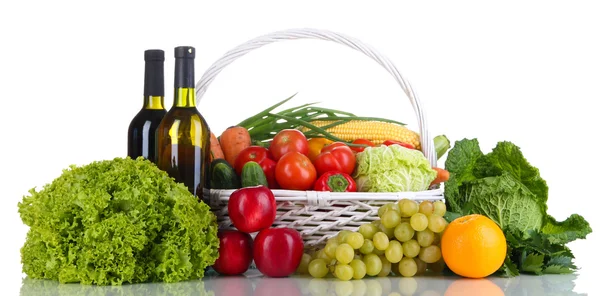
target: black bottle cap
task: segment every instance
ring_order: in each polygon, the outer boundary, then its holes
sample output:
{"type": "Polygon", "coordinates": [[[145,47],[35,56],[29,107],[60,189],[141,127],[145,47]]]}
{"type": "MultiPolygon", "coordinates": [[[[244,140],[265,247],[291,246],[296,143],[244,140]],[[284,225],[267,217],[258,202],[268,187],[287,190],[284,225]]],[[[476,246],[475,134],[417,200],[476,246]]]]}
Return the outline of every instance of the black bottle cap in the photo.
{"type": "Polygon", "coordinates": [[[194,59],[195,57],[195,48],[190,46],[180,46],[175,48],[175,58],[181,58],[190,59],[194,59]]]}
{"type": "Polygon", "coordinates": [[[164,50],[152,49],[150,50],[146,50],[144,53],[144,60],[147,61],[164,61],[165,59],[164,50]]]}

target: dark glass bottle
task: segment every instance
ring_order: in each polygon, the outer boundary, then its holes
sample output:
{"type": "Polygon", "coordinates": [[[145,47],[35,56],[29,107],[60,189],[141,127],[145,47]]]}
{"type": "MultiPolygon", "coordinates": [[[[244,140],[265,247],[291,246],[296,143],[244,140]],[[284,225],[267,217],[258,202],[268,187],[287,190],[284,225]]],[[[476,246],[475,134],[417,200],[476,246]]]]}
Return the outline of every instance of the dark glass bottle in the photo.
{"type": "Polygon", "coordinates": [[[128,133],[128,156],[134,159],[141,156],[155,163],[157,162],[156,154],[156,129],[167,112],[164,106],[164,51],[160,50],[146,50],[144,56],[145,64],[144,87],[144,103],[142,108],[132,120],[129,126],[128,133]]]}
{"type": "Polygon", "coordinates": [[[178,182],[184,183],[190,192],[202,199],[202,189],[209,189],[208,175],[210,160],[210,131],[207,123],[196,107],[194,71],[195,48],[187,46],[175,47],[175,88],[173,105],[161,122],[157,130],[157,143],[158,167],[166,172],[178,182]]]}

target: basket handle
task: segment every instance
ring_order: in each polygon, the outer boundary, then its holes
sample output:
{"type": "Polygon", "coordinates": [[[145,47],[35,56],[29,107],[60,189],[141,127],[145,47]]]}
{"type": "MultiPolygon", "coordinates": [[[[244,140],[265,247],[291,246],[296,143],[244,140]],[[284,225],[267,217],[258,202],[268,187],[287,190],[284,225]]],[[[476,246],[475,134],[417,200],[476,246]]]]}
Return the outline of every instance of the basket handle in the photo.
{"type": "Polygon", "coordinates": [[[280,41],[288,40],[307,39],[315,39],[335,42],[349,47],[363,53],[374,60],[388,71],[392,75],[408,97],[417,116],[422,149],[425,156],[433,167],[437,165],[437,158],[435,148],[428,130],[426,115],[425,111],[415,92],[408,81],[403,77],[391,61],[373,48],[357,39],[338,33],[326,30],[306,28],[278,31],[257,37],[239,45],[226,53],[209,67],[202,76],[196,85],[196,99],[198,105],[210,84],[223,69],[237,59],[250,52],[263,46],[280,41]]]}

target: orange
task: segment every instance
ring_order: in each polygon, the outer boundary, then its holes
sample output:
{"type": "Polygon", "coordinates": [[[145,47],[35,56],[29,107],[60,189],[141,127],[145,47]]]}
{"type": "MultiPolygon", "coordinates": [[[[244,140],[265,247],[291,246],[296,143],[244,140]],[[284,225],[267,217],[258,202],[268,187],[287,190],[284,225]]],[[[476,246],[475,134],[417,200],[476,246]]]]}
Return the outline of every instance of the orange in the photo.
{"type": "Polygon", "coordinates": [[[494,296],[505,296],[503,290],[490,280],[486,279],[459,279],[452,282],[445,292],[444,296],[473,296],[477,295],[494,296]]]}
{"type": "Polygon", "coordinates": [[[455,273],[464,277],[473,278],[482,278],[490,275],[499,269],[505,260],[507,249],[506,239],[501,229],[494,221],[483,215],[474,214],[461,217],[451,222],[444,231],[441,241],[441,246],[442,256],[447,266],[455,273]]]}

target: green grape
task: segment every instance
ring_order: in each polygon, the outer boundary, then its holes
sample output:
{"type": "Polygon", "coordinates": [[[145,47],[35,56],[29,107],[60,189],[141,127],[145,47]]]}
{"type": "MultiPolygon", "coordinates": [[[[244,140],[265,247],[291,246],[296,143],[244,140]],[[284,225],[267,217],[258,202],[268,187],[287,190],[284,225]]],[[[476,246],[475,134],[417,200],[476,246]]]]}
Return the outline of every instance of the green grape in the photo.
{"type": "Polygon", "coordinates": [[[400,213],[399,213],[395,211],[388,211],[387,213],[383,214],[383,217],[381,217],[381,225],[385,226],[385,228],[388,228],[393,229],[400,224],[400,213]]]}
{"type": "Polygon", "coordinates": [[[311,256],[308,254],[304,253],[302,256],[300,263],[296,271],[296,273],[301,274],[308,274],[308,267],[310,263],[312,260],[311,256]]]}
{"type": "Polygon", "coordinates": [[[433,214],[428,217],[428,228],[432,231],[436,233],[441,233],[445,228],[447,224],[446,220],[443,217],[436,214],[433,214]]]}
{"type": "Polygon", "coordinates": [[[346,264],[350,263],[353,260],[354,256],[354,250],[349,244],[345,243],[343,243],[338,246],[335,253],[335,258],[339,263],[346,264]]]}
{"type": "Polygon", "coordinates": [[[393,240],[389,242],[389,246],[388,247],[385,251],[385,258],[392,263],[396,263],[400,261],[403,256],[403,251],[401,243],[395,240],[393,240]]]}
{"type": "Polygon", "coordinates": [[[315,255],[314,259],[322,259],[329,263],[334,257],[333,258],[328,256],[322,248],[321,250],[317,251],[316,256],[315,255]]]}
{"type": "Polygon", "coordinates": [[[418,244],[422,247],[426,247],[431,245],[434,241],[435,235],[430,229],[425,229],[425,230],[417,232],[417,240],[418,244]]]}
{"type": "Polygon", "coordinates": [[[427,229],[428,223],[428,217],[421,213],[417,213],[412,216],[411,215],[410,223],[411,227],[416,231],[422,231],[426,229],[427,229]]]}
{"type": "Polygon", "coordinates": [[[358,249],[362,246],[364,242],[364,238],[362,234],[355,232],[348,234],[345,239],[346,239],[346,243],[350,245],[353,249],[358,249]]]}
{"type": "Polygon", "coordinates": [[[440,248],[436,245],[432,245],[421,249],[419,253],[419,259],[427,263],[432,263],[436,262],[441,259],[441,252],[440,248]]]}
{"type": "Polygon", "coordinates": [[[399,262],[399,272],[402,276],[406,277],[410,277],[414,276],[417,272],[418,269],[417,264],[413,258],[405,257],[399,262]]]}
{"type": "Polygon", "coordinates": [[[359,248],[360,253],[365,254],[369,254],[373,252],[374,246],[373,242],[369,239],[365,239],[363,245],[359,248]]]}
{"type": "Polygon", "coordinates": [[[401,242],[405,242],[413,238],[414,234],[414,231],[410,224],[406,222],[403,222],[397,226],[394,230],[394,235],[397,240],[401,242]]]}
{"type": "Polygon", "coordinates": [[[384,233],[385,233],[388,238],[393,238],[394,236],[394,229],[396,228],[388,228],[383,225],[384,224],[380,224],[379,226],[379,230],[384,233]]]}
{"type": "Polygon", "coordinates": [[[446,212],[446,206],[444,202],[440,201],[437,201],[433,203],[434,209],[433,213],[440,216],[444,216],[446,212]]]}
{"type": "Polygon", "coordinates": [[[384,255],[385,254],[385,250],[380,250],[376,248],[374,248],[372,253],[377,255],[380,256],[384,255]]]}
{"type": "Polygon", "coordinates": [[[415,201],[406,199],[402,199],[399,204],[400,212],[402,217],[410,217],[417,213],[419,209],[419,205],[415,201]]]}
{"type": "Polygon", "coordinates": [[[374,234],[379,231],[379,228],[375,225],[371,223],[365,223],[367,224],[363,224],[359,227],[358,232],[363,235],[364,239],[372,239],[374,234]]]}
{"type": "Polygon", "coordinates": [[[354,272],[353,277],[354,279],[359,280],[365,277],[366,273],[366,265],[362,260],[358,259],[354,259],[350,264],[354,272]]]}
{"type": "Polygon", "coordinates": [[[417,266],[417,275],[421,275],[425,273],[427,268],[427,263],[426,263],[421,260],[417,258],[413,258],[417,266]]]}
{"type": "Polygon", "coordinates": [[[335,271],[334,273],[336,277],[337,278],[343,281],[347,281],[351,279],[353,277],[354,273],[354,272],[351,266],[347,264],[337,264],[335,267],[335,271]]]}
{"type": "Polygon", "coordinates": [[[384,251],[389,245],[389,240],[388,236],[384,233],[383,232],[379,232],[375,234],[373,238],[373,242],[374,246],[376,249],[384,251]]]}
{"type": "Polygon", "coordinates": [[[434,211],[434,207],[432,202],[430,201],[424,201],[419,204],[419,213],[421,213],[427,216],[431,215],[434,211]]]}
{"type": "Polygon", "coordinates": [[[345,239],[348,234],[352,233],[351,231],[347,230],[341,230],[338,234],[336,238],[339,245],[346,242],[345,239]]]}
{"type": "Polygon", "coordinates": [[[382,268],[382,262],[379,256],[378,256],[374,254],[367,254],[363,259],[364,264],[365,262],[366,268],[366,274],[370,276],[374,276],[379,274],[382,268]]]}
{"type": "Polygon", "coordinates": [[[413,239],[403,243],[402,246],[404,256],[411,258],[418,256],[421,248],[417,241],[413,239]]]}
{"type": "Polygon", "coordinates": [[[380,272],[379,272],[377,276],[380,277],[386,277],[390,274],[391,270],[391,262],[384,257],[386,256],[379,256],[380,259],[382,263],[382,267],[380,272]]]}
{"type": "Polygon", "coordinates": [[[389,203],[382,206],[378,209],[378,216],[381,218],[386,212],[391,211],[395,211],[399,212],[399,208],[398,208],[397,204],[393,203],[389,203]]]}
{"type": "Polygon", "coordinates": [[[323,250],[326,255],[330,258],[335,258],[335,253],[337,248],[339,244],[338,244],[337,240],[330,239],[326,244],[323,250]]]}
{"type": "Polygon", "coordinates": [[[335,295],[338,296],[348,296],[352,295],[353,291],[353,286],[352,282],[348,281],[336,281],[332,284],[334,285],[335,295]]]}
{"type": "Polygon", "coordinates": [[[321,278],[325,277],[328,273],[329,271],[327,266],[327,262],[323,259],[314,259],[309,263],[308,270],[310,275],[315,278],[321,278]]]}

